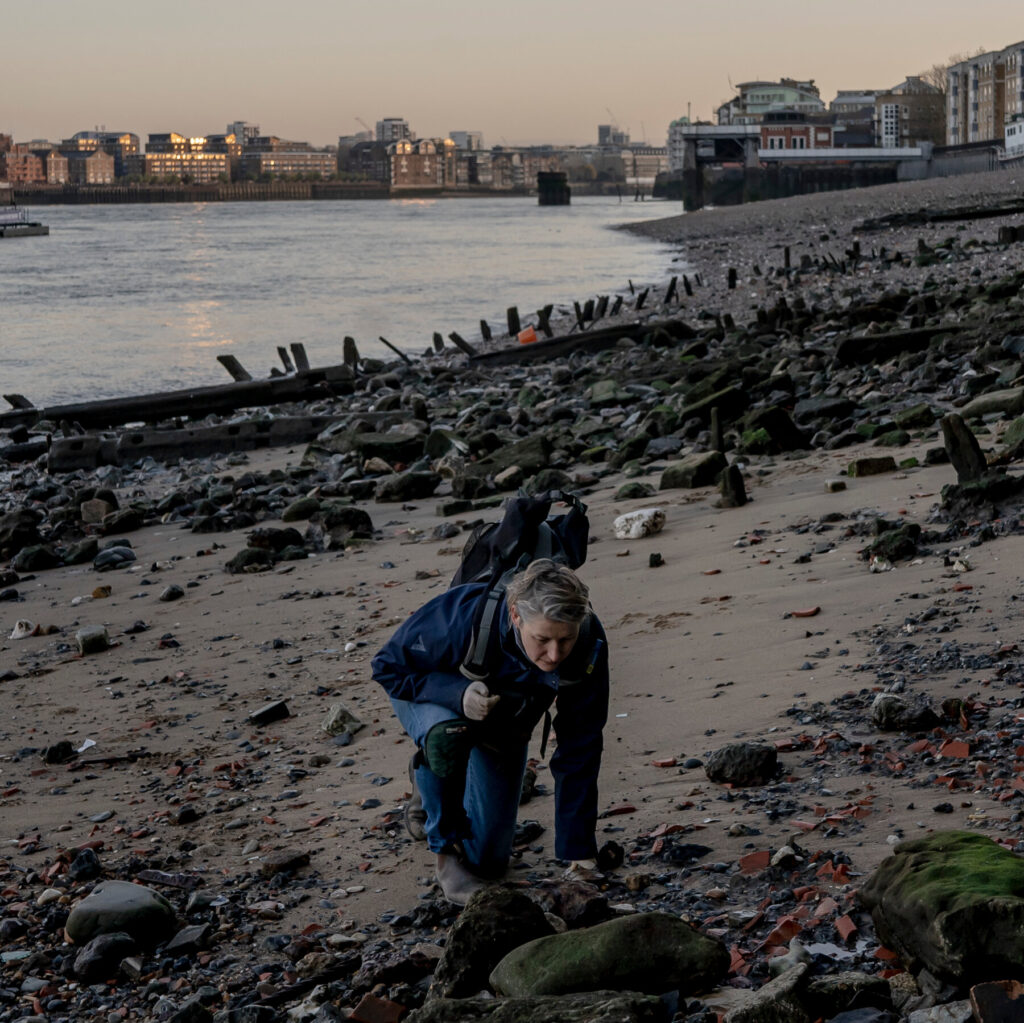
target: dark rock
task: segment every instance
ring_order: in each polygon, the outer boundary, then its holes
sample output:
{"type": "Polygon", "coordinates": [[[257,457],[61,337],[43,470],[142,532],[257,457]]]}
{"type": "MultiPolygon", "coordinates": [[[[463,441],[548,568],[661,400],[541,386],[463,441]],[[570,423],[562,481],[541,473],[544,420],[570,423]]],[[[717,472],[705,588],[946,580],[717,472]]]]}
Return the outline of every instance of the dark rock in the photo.
{"type": "Polygon", "coordinates": [[[263,726],[291,716],[286,701],[276,700],[266,704],[249,715],[249,720],[255,725],[263,726]]]}
{"type": "Polygon", "coordinates": [[[848,465],[848,474],[852,477],[864,477],[896,471],[897,467],[895,460],[892,456],[876,456],[857,458],[848,465]]]}
{"type": "Polygon", "coordinates": [[[542,910],[527,895],[509,886],[499,885],[483,889],[471,898],[449,932],[444,952],[436,968],[431,986],[430,998],[466,998],[486,988],[490,973],[510,951],[530,941],[554,933],[542,910]]]}
{"type": "Polygon", "coordinates": [[[956,471],[958,483],[963,484],[980,478],[987,472],[987,461],[974,434],[959,414],[951,413],[942,419],[941,424],[945,448],[949,456],[950,461],[956,471]]]}
{"type": "Polygon", "coordinates": [[[43,757],[44,762],[48,764],[58,764],[67,762],[73,759],[78,755],[71,741],[63,740],[53,745],[48,747],[44,750],[43,757]]]}
{"type": "Polygon", "coordinates": [[[422,499],[431,496],[441,481],[441,476],[435,473],[411,471],[384,477],[376,483],[374,498],[378,503],[391,502],[402,502],[422,499]]]}
{"type": "Polygon", "coordinates": [[[225,564],[225,571],[231,574],[260,571],[273,567],[276,560],[274,553],[266,549],[249,547],[240,551],[225,564]]]}
{"type": "Polygon", "coordinates": [[[563,881],[545,880],[533,886],[528,892],[529,896],[545,913],[550,913],[564,921],[569,928],[588,927],[608,920],[612,915],[608,900],[597,887],[586,882],[573,880],[563,881]]]}
{"type": "Polygon", "coordinates": [[[1000,413],[1016,416],[1024,414],[1024,386],[1010,389],[990,391],[980,395],[962,407],[961,414],[966,418],[974,418],[996,413],[1000,413]]]}
{"type": "Polygon", "coordinates": [[[271,854],[266,857],[260,867],[260,873],[265,877],[272,877],[280,873],[292,872],[310,864],[310,853],[306,851],[288,850],[281,853],[271,854]]]}
{"type": "Polygon", "coordinates": [[[970,990],[970,1002],[973,1012],[973,1018],[984,1023],[1018,1023],[1024,1016],[1024,984],[1015,979],[976,985],[970,990]]]}
{"type": "Polygon", "coordinates": [[[40,544],[42,539],[38,530],[40,515],[30,508],[14,508],[0,516],[0,557],[8,558],[24,548],[40,544]]]}
{"type": "Polygon", "coordinates": [[[778,755],[775,747],[764,743],[748,742],[738,742],[719,748],[708,755],[705,761],[705,770],[708,778],[717,783],[726,783],[741,786],[765,784],[774,777],[778,764],[778,755]]]}
{"type": "Polygon", "coordinates": [[[952,517],[972,518],[980,514],[997,515],[1000,505],[1024,492],[1024,476],[1003,474],[999,472],[990,472],[981,478],[961,484],[950,484],[943,487],[941,493],[941,503],[944,510],[952,517]]]}
{"type": "Polygon", "coordinates": [[[93,560],[93,567],[100,572],[119,568],[136,561],[136,552],[129,547],[106,547],[98,553],[93,560]]]}
{"type": "Polygon", "coordinates": [[[787,411],[776,406],[754,410],[745,417],[741,435],[741,443],[744,450],[753,453],[776,453],[807,449],[810,445],[807,435],[797,426],[787,411]]]}
{"type": "Polygon", "coordinates": [[[816,976],[807,981],[804,999],[812,1018],[829,1019],[852,1006],[875,1010],[888,1010],[893,1007],[889,983],[879,976],[854,970],[816,976]]]}
{"type": "Polygon", "coordinates": [[[117,510],[105,518],[101,525],[101,531],[103,535],[110,536],[121,533],[129,533],[141,529],[145,523],[145,516],[143,510],[136,506],[130,506],[117,510]]]}
{"type": "Polygon", "coordinates": [[[179,956],[184,955],[190,955],[206,947],[211,927],[209,923],[185,926],[175,934],[165,946],[163,951],[165,955],[179,956]]]}
{"type": "Polygon", "coordinates": [[[875,556],[893,561],[903,558],[909,558],[915,556],[918,550],[917,543],[921,533],[921,526],[915,523],[906,523],[898,528],[885,531],[881,534],[865,549],[864,554],[865,559],[875,556]]]}
{"type": "Polygon", "coordinates": [[[920,403],[910,407],[893,413],[893,420],[897,427],[906,430],[927,428],[935,422],[936,416],[930,405],[926,403],[920,403]]]}
{"type": "Polygon", "coordinates": [[[515,996],[554,995],[582,991],[608,990],[639,991],[652,994],[675,989],[686,995],[709,989],[724,978],[731,958],[723,943],[705,936],[683,921],[667,913],[653,912],[619,918],[589,928],[557,934],[531,941],[506,955],[490,975],[491,986],[498,994],[515,996]]]}
{"type": "Polygon", "coordinates": [[[637,481],[633,481],[622,485],[616,492],[615,497],[616,500],[635,500],[644,499],[653,496],[656,492],[654,487],[647,483],[637,481]]]}
{"type": "Polygon", "coordinates": [[[79,951],[74,960],[74,973],[77,978],[87,983],[105,980],[116,976],[121,960],[136,951],[137,941],[130,934],[123,932],[113,932],[98,935],[79,951]]]}
{"type": "Polygon", "coordinates": [[[805,986],[808,967],[806,963],[800,963],[750,994],[747,1000],[726,1014],[724,1023],[811,1023],[813,1019],[803,1001],[802,994],[805,986]]]}
{"type": "Polygon", "coordinates": [[[82,540],[72,544],[63,551],[62,560],[65,565],[71,566],[85,563],[93,560],[98,555],[98,540],[94,537],[88,537],[82,540]]]}
{"type": "Polygon", "coordinates": [[[11,569],[17,572],[26,573],[52,569],[62,564],[61,558],[57,554],[49,545],[37,544],[23,548],[11,559],[10,564],[11,569]]]}
{"type": "Polygon", "coordinates": [[[561,470],[553,468],[544,468],[531,477],[524,489],[529,494],[534,496],[552,490],[572,491],[575,487],[569,474],[561,470]]]}
{"type": "Polygon", "coordinates": [[[899,845],[892,856],[884,860],[860,891],[861,901],[870,909],[881,941],[899,955],[914,973],[923,968],[938,978],[962,988],[988,980],[1024,979],[1024,860],[980,834],[950,830],[899,845]]]}
{"type": "Polygon", "coordinates": [[[833,422],[844,419],[851,415],[856,408],[856,404],[853,400],[843,397],[814,397],[800,400],[794,405],[793,416],[796,423],[803,423],[817,419],[825,419],[833,422]]]}
{"type": "Polygon", "coordinates": [[[659,486],[660,490],[676,488],[694,488],[714,485],[718,480],[719,474],[726,468],[727,462],[724,455],[716,451],[692,454],[668,466],[662,474],[659,486]]]}
{"type": "Polygon", "coordinates": [[[260,527],[247,534],[247,544],[250,548],[273,551],[277,553],[290,546],[302,546],[303,542],[302,534],[294,527],[281,528],[267,527],[260,527]]]}
{"type": "Polygon", "coordinates": [[[440,999],[430,1002],[406,1016],[405,1023],[665,1023],[665,1005],[655,996],[600,990],[590,992],[549,997],[494,999],[440,999]]]}
{"type": "Polygon", "coordinates": [[[309,520],[320,510],[320,500],[314,496],[305,496],[297,499],[290,504],[282,511],[281,516],[282,521],[288,522],[309,520]]]}
{"type": "Polygon", "coordinates": [[[124,931],[145,947],[158,944],[174,933],[176,922],[174,909],[161,895],[144,886],[117,880],[99,883],[89,895],[74,906],[67,919],[66,930],[69,937],[76,944],[87,942],[97,935],[124,931]]]}
{"type": "Polygon", "coordinates": [[[679,411],[679,419],[684,422],[691,418],[698,418],[705,426],[710,422],[712,409],[717,408],[719,412],[719,421],[724,424],[738,419],[749,408],[750,400],[746,392],[741,388],[731,385],[701,400],[688,403],[679,411]]]}
{"type": "Polygon", "coordinates": [[[74,881],[85,881],[94,879],[100,875],[102,868],[95,850],[87,847],[78,852],[72,861],[68,870],[68,878],[74,881]]]}
{"type": "Polygon", "coordinates": [[[337,501],[322,502],[319,512],[310,521],[319,525],[331,535],[332,540],[337,541],[353,538],[365,539],[372,538],[374,529],[371,517],[365,510],[337,501]]]}

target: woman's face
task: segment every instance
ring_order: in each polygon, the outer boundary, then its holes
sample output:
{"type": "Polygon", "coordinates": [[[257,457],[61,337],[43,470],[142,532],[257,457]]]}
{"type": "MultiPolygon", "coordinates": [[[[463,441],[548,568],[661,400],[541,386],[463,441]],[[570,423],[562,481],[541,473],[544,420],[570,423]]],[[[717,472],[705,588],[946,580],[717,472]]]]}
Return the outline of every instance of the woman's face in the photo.
{"type": "Polygon", "coordinates": [[[578,638],[579,632],[579,624],[554,621],[543,617],[524,619],[513,609],[511,613],[512,623],[518,631],[523,648],[529,660],[542,671],[555,672],[559,664],[569,655],[578,638]]]}

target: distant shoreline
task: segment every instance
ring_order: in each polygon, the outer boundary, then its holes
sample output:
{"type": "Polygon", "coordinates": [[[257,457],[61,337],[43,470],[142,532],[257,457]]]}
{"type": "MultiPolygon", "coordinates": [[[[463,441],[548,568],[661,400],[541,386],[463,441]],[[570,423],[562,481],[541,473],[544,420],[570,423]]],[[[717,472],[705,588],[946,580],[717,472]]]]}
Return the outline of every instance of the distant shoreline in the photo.
{"type": "MultiPolygon", "coordinates": [[[[254,182],[200,185],[109,185],[13,186],[14,202],[28,206],[57,205],[222,202],[257,201],[350,200],[516,198],[536,196],[535,189],[488,189],[484,188],[449,190],[425,188],[392,190],[387,184],[375,182],[254,182]]],[[[626,186],[600,182],[572,184],[572,191],[576,196],[606,195],[632,199],[632,194],[626,186]]]]}

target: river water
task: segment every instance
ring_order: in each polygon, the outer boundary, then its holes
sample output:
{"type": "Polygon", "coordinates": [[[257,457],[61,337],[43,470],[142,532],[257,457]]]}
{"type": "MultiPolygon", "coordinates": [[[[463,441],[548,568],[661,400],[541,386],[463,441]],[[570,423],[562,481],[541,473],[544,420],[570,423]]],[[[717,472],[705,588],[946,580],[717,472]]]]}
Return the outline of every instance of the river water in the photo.
{"type": "Polygon", "coordinates": [[[471,342],[479,337],[480,318],[504,331],[506,306],[518,305],[523,316],[548,303],[563,305],[600,294],[628,291],[627,281],[654,282],[666,277],[672,253],[667,247],[611,226],[678,213],[678,205],[582,196],[566,207],[539,207],[535,198],[60,206],[33,211],[52,228],[50,236],[0,241],[0,393],[21,393],[38,405],[229,381],[215,356],[233,353],[254,376],[265,376],[278,361],[275,346],[303,342],[312,366],[341,362],[341,338],[353,335],[363,355],[389,355],[376,339],[381,336],[415,355],[429,346],[433,332],[456,330],[471,342]]]}

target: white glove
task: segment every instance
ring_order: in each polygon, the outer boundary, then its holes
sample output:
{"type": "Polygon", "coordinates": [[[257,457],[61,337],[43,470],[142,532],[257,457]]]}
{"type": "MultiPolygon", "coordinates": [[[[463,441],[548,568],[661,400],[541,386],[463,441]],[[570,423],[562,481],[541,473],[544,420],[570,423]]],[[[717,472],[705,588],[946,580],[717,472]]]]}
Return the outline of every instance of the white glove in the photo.
{"type": "Polygon", "coordinates": [[[485,684],[479,681],[474,681],[464,691],[462,701],[463,715],[470,720],[483,722],[500,698],[500,694],[492,696],[485,684]]]}

